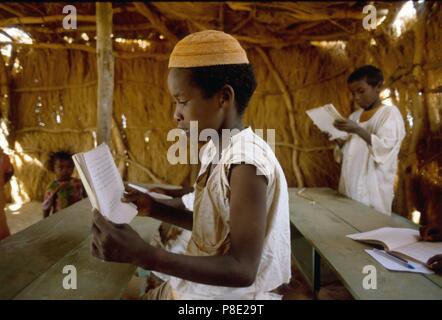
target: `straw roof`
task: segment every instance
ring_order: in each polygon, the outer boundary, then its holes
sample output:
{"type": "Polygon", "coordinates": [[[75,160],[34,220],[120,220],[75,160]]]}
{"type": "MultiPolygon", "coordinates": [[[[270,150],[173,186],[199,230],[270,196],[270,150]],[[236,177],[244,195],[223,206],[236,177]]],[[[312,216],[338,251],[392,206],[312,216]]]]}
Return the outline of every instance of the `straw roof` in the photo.
{"type": "MultiPolygon", "coordinates": [[[[347,39],[357,36],[363,29],[360,21],[364,16],[362,9],[365,4],[361,2],[261,2],[164,2],[142,3],[113,3],[113,23],[116,37],[130,38],[134,36],[153,37],[159,33],[164,35],[168,41],[172,42],[194,31],[208,29],[221,29],[236,36],[240,40],[250,44],[258,44],[264,46],[287,46],[307,40],[322,40],[347,39]]],[[[77,30],[66,30],[59,25],[65,3],[1,3],[0,8],[0,26],[25,25],[25,30],[30,32],[37,41],[56,43],[66,35],[73,37],[75,42],[81,41],[81,33],[87,31],[94,35],[95,29],[95,3],[75,3],[79,26],[77,30]]],[[[393,2],[383,2],[376,5],[379,17],[398,8],[401,3],[393,2]]]]}

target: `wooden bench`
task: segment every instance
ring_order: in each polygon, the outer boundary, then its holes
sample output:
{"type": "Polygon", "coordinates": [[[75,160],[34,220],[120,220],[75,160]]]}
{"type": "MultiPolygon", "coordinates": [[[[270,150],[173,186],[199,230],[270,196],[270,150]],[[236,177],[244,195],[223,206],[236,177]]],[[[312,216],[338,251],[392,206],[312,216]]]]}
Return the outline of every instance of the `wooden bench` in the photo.
{"type": "Polygon", "coordinates": [[[323,278],[320,273],[326,264],[353,296],[356,299],[442,299],[442,277],[437,275],[427,275],[412,273],[391,272],[387,270],[363,250],[370,246],[348,239],[346,235],[359,232],[363,232],[383,227],[405,227],[417,229],[419,226],[401,216],[394,214],[388,216],[358,202],[347,198],[328,188],[307,188],[299,195],[300,189],[290,188],[289,192],[292,229],[292,251],[296,264],[315,292],[319,290],[323,278]],[[363,278],[368,275],[361,272],[366,265],[376,266],[377,289],[363,289],[363,278]]]}
{"type": "MultiPolygon", "coordinates": [[[[85,199],[33,225],[26,229],[3,240],[0,244],[0,299],[116,299],[120,298],[134,273],[136,266],[126,264],[104,262],[92,256],[90,252],[92,208],[88,199],[85,199]],[[63,268],[67,265],[74,265],[77,271],[77,289],[63,289],[63,279],[68,275],[63,273],[63,268]]],[[[161,222],[150,218],[136,217],[130,224],[147,242],[161,222]]]]}

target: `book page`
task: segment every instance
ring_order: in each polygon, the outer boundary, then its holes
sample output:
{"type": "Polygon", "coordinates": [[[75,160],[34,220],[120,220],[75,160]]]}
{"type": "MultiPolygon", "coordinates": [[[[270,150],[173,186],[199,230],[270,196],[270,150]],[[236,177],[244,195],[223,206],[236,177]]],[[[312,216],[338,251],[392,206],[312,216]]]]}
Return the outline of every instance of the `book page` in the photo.
{"type": "Polygon", "coordinates": [[[403,247],[397,248],[394,251],[421,263],[426,264],[428,259],[438,254],[442,254],[442,242],[428,242],[420,241],[403,247]]]}
{"type": "Polygon", "coordinates": [[[93,208],[100,210],[97,199],[96,198],[90,182],[90,178],[87,172],[87,169],[84,164],[83,154],[77,154],[72,157],[76,168],[77,170],[83,185],[93,208]]]}
{"type": "Polygon", "coordinates": [[[373,242],[371,241],[376,241],[384,245],[386,249],[391,251],[396,249],[402,247],[413,244],[419,241],[419,234],[418,230],[411,229],[407,228],[399,228],[385,227],[381,228],[367,232],[347,235],[350,239],[366,242],[365,241],[373,242]]]}
{"type": "Polygon", "coordinates": [[[311,118],[314,123],[321,131],[329,133],[331,136],[330,141],[338,138],[345,138],[349,133],[336,129],[333,125],[334,121],[340,119],[344,119],[332,104],[328,104],[321,107],[312,109],[306,111],[307,115],[311,118]]]}
{"type": "Polygon", "coordinates": [[[135,184],[129,183],[128,182],[128,186],[143,193],[147,194],[153,198],[163,200],[169,200],[173,199],[173,197],[163,194],[158,193],[156,192],[150,191],[147,189],[135,184]]]}
{"type": "Polygon", "coordinates": [[[91,182],[101,213],[111,221],[117,223],[129,223],[137,213],[136,208],[132,205],[120,201],[124,191],[124,185],[115,164],[107,144],[101,144],[99,147],[83,154],[84,162],[90,177],[91,182]]]}

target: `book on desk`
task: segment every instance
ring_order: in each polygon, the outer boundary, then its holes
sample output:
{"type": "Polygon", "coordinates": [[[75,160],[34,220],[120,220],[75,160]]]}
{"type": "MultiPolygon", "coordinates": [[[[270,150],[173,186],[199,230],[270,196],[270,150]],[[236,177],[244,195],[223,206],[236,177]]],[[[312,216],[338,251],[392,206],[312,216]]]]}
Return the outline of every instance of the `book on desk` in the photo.
{"type": "Polygon", "coordinates": [[[442,254],[442,242],[429,242],[421,241],[419,231],[411,228],[399,228],[386,227],[366,232],[347,235],[350,239],[366,243],[378,245],[382,246],[386,252],[403,259],[407,259],[411,261],[416,262],[425,266],[428,260],[432,257],[438,254],[442,254]]]}

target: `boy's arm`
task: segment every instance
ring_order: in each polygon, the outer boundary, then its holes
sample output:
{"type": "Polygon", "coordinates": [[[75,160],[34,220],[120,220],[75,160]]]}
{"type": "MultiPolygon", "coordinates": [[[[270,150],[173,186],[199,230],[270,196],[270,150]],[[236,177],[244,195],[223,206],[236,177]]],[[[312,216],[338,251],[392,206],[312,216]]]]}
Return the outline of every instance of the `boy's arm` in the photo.
{"type": "Polygon", "coordinates": [[[254,282],[261,258],[266,228],[266,181],[264,177],[256,175],[256,167],[249,165],[238,165],[232,169],[230,184],[231,188],[230,209],[230,248],[225,255],[211,256],[193,256],[174,254],[147,244],[129,225],[117,226],[107,221],[96,211],[94,215],[92,254],[104,260],[131,263],[148,269],[165,273],[190,281],[212,285],[239,287],[249,286],[254,282]]]}
{"type": "Polygon", "coordinates": [[[172,205],[162,203],[161,200],[154,200],[151,212],[148,216],[167,223],[172,224],[177,226],[191,231],[193,226],[193,216],[191,212],[185,209],[181,199],[173,199],[169,201],[172,205]]]}
{"type": "Polygon", "coordinates": [[[157,200],[147,194],[138,191],[126,185],[125,193],[122,199],[122,202],[133,203],[137,206],[139,216],[148,216],[162,221],[188,230],[192,230],[193,222],[193,217],[191,213],[183,208],[181,206],[179,202],[183,202],[179,199],[168,200],[171,205],[164,203],[164,200],[157,200]]]}

